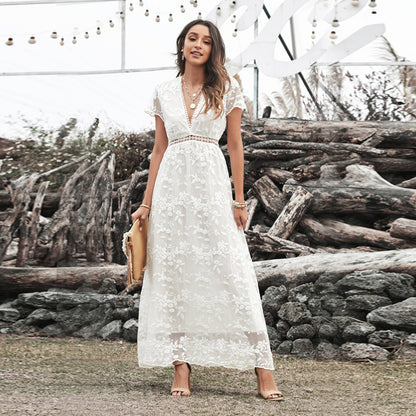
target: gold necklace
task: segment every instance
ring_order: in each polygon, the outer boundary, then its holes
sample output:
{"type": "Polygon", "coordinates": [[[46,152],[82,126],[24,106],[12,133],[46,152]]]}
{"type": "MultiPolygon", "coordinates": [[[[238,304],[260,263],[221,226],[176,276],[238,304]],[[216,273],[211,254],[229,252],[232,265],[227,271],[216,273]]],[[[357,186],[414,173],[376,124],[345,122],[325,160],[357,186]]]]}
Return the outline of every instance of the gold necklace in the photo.
{"type": "Polygon", "coordinates": [[[191,110],[195,109],[196,105],[194,101],[196,100],[201,93],[202,92],[203,84],[202,85],[198,92],[194,92],[192,93],[190,92],[186,81],[184,77],[182,77],[182,78],[185,88],[187,94],[191,100],[192,101],[190,105],[189,106],[191,110]]]}

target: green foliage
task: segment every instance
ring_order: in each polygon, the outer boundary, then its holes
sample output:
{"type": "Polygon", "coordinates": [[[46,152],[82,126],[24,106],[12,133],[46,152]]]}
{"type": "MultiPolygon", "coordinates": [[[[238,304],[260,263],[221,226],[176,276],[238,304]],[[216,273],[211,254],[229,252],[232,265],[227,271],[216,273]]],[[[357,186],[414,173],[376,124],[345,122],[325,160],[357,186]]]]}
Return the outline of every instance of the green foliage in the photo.
{"type": "MultiPolygon", "coordinates": [[[[153,145],[153,138],[143,133],[139,134],[126,133],[114,128],[107,128],[105,132],[98,131],[99,123],[97,118],[87,130],[78,129],[76,119],[70,118],[67,123],[57,129],[46,129],[24,119],[25,127],[30,133],[31,138],[19,139],[15,141],[2,160],[0,178],[3,183],[17,178],[24,174],[39,173],[46,172],[71,162],[88,153],[91,162],[99,156],[109,149],[116,156],[115,182],[129,178],[133,171],[146,168],[147,159],[153,145]]],[[[77,168],[78,163],[67,168],[52,174],[47,178],[50,180],[49,191],[58,190],[62,185],[77,168]]]]}

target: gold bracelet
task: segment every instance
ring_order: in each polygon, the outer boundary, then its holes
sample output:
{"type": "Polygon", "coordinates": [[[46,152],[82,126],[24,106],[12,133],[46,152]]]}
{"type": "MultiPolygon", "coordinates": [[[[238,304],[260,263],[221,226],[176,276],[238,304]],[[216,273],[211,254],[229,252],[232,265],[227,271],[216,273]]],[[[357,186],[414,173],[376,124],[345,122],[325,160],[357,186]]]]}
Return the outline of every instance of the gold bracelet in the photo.
{"type": "Polygon", "coordinates": [[[248,205],[244,202],[238,202],[234,200],[233,201],[232,203],[233,207],[238,208],[244,208],[248,205]]]}
{"type": "Polygon", "coordinates": [[[151,207],[145,204],[141,204],[140,207],[143,206],[149,209],[150,212],[151,208],[151,207]]]}

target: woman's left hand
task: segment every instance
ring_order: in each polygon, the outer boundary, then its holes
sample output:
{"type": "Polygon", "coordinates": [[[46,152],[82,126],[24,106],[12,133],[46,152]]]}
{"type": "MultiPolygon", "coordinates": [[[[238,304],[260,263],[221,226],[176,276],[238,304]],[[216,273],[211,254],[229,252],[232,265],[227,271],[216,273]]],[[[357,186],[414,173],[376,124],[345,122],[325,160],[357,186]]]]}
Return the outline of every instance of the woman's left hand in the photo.
{"type": "Polygon", "coordinates": [[[234,215],[236,223],[239,229],[245,229],[248,218],[248,213],[246,207],[242,208],[234,207],[234,215]]]}

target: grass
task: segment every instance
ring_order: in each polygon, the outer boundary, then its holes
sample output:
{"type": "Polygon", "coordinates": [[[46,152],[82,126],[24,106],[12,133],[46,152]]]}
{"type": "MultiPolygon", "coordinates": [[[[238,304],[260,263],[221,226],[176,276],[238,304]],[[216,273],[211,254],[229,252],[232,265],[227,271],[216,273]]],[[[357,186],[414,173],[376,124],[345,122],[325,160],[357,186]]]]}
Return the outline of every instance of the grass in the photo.
{"type": "Polygon", "coordinates": [[[174,371],[173,367],[146,369],[138,368],[136,344],[119,341],[85,340],[78,338],[45,338],[2,334],[0,341],[0,414],[9,416],[50,415],[126,416],[131,415],[150,416],[164,415],[226,416],[279,415],[313,416],[370,415],[414,415],[416,407],[416,361],[362,362],[358,363],[330,361],[324,362],[274,355],[276,383],[285,396],[285,402],[268,402],[256,395],[256,382],[254,371],[244,371],[215,367],[192,366],[192,395],[188,397],[174,397],[169,395],[174,371]]]}

